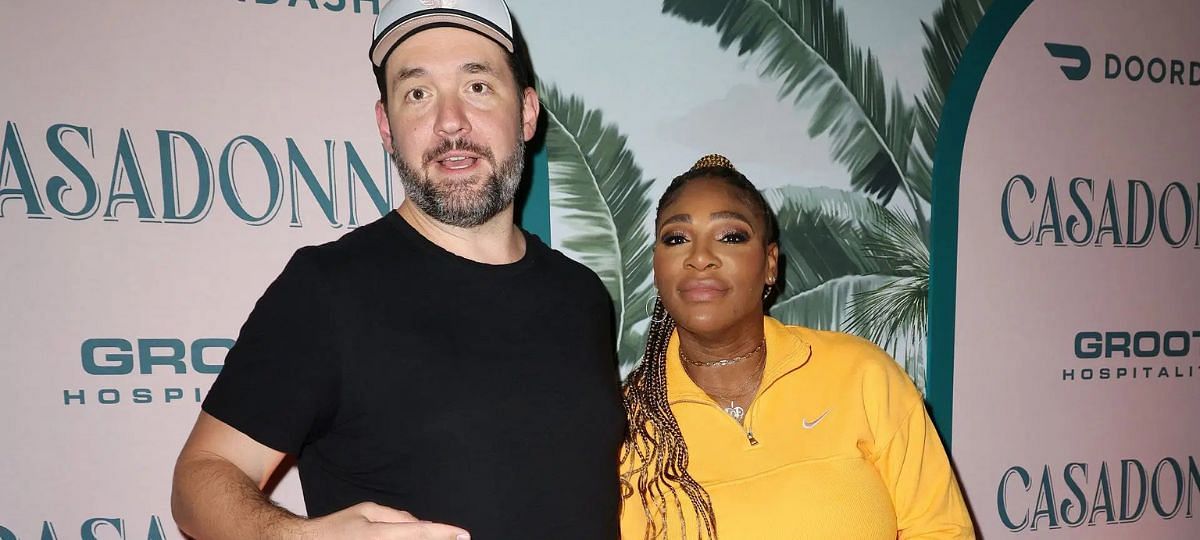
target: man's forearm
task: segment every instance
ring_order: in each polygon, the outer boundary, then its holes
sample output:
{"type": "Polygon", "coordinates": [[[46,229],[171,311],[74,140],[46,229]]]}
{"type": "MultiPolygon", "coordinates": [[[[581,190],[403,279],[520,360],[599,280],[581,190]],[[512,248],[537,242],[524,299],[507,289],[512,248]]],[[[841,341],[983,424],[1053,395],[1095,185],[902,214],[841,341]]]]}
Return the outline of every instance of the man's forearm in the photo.
{"type": "Polygon", "coordinates": [[[274,504],[245,473],[228,461],[218,457],[188,459],[177,464],[171,500],[173,516],[180,529],[197,540],[248,539],[295,539],[304,537],[306,520],[274,504]]]}

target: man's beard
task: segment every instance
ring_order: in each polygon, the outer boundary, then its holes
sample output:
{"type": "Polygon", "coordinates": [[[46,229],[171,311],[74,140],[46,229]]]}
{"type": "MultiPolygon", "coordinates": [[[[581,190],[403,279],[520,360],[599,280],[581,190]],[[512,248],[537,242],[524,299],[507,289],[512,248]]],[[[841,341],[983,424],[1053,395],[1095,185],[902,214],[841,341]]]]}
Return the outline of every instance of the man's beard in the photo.
{"type": "Polygon", "coordinates": [[[474,153],[492,166],[492,173],[479,185],[481,180],[478,174],[466,178],[444,181],[439,184],[427,176],[412,167],[400,157],[399,149],[394,146],[391,156],[407,198],[422,211],[434,219],[447,225],[465,228],[477,227],[485,223],[512,204],[523,173],[525,144],[522,138],[518,136],[517,141],[508,159],[498,164],[490,149],[464,140],[444,140],[435,148],[425,153],[422,163],[428,167],[438,156],[454,150],[463,150],[474,153]]]}

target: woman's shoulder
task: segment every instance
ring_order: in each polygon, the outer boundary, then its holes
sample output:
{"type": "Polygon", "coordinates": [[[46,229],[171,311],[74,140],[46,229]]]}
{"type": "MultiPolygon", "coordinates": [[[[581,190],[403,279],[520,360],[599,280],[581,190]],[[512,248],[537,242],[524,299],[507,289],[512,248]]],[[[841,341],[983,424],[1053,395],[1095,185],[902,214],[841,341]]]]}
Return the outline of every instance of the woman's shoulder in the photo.
{"type": "Polygon", "coordinates": [[[843,358],[845,362],[866,363],[866,364],[877,363],[895,364],[890,355],[873,342],[856,335],[838,331],[822,330],[796,325],[780,324],[781,329],[789,335],[806,343],[812,347],[814,355],[818,353],[843,358]]]}
{"type": "Polygon", "coordinates": [[[911,380],[893,357],[873,342],[856,335],[837,331],[821,330],[795,325],[781,325],[784,331],[811,346],[811,360],[824,371],[836,373],[841,378],[847,378],[865,383],[887,386],[906,385],[911,386],[911,380]]]}
{"type": "Polygon", "coordinates": [[[812,351],[809,364],[805,368],[808,372],[807,382],[862,409],[869,424],[883,437],[887,436],[914,410],[923,403],[923,398],[910,377],[890,355],[869,340],[842,332],[818,330],[796,326],[785,326],[786,331],[810,343],[812,351]]]}

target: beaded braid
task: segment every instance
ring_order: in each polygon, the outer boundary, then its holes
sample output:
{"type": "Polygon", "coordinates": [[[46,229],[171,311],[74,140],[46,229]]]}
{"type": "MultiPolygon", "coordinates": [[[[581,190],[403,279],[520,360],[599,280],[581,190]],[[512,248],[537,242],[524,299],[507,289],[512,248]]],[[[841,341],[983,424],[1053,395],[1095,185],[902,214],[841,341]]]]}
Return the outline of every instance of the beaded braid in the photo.
{"type": "Polygon", "coordinates": [[[647,336],[646,348],[642,360],[625,381],[623,396],[629,430],[620,460],[622,464],[637,465],[621,478],[623,499],[632,497],[634,488],[630,479],[636,478],[636,486],[647,521],[646,539],[665,538],[667,533],[668,500],[672,502],[680,524],[681,539],[688,536],[679,491],[688,498],[696,512],[700,527],[697,538],[716,540],[716,519],[709,494],[688,472],[688,452],[680,427],[670,408],[666,391],[666,353],[675,324],[660,300],[656,299],[647,336]],[[662,522],[662,531],[658,530],[658,521],[662,522]]]}
{"type": "MultiPolygon", "coordinates": [[[[621,454],[620,464],[630,466],[630,470],[621,478],[622,500],[630,498],[637,492],[647,521],[646,540],[667,537],[668,502],[672,503],[679,520],[681,537],[688,537],[679,492],[689,500],[695,510],[700,527],[697,539],[717,540],[716,517],[709,494],[688,472],[688,450],[680,428],[667,399],[666,376],[666,352],[676,325],[660,300],[656,298],[647,333],[645,349],[640,363],[628,376],[623,388],[623,398],[629,428],[621,454]]],[[[699,159],[689,171],[673,179],[658,202],[656,222],[661,218],[661,211],[676,199],[684,185],[696,178],[715,178],[737,189],[744,200],[751,205],[766,225],[763,237],[765,244],[776,243],[778,235],[777,225],[769,205],[761,193],[723,155],[711,154],[699,159]]]]}

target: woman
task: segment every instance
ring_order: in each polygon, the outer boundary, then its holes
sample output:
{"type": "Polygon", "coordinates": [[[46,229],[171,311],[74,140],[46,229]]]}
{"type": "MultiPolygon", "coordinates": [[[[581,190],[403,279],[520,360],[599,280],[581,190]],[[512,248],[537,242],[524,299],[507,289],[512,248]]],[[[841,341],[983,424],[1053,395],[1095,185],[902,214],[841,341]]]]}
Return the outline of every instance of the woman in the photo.
{"type": "Polygon", "coordinates": [[[777,281],[779,252],[772,213],[760,192],[722,156],[707,156],[672,182],[658,203],[653,280],[660,296],[655,302],[643,360],[627,379],[623,394],[630,428],[621,459],[623,493],[622,536],[627,539],[670,538],[772,539],[777,538],[973,538],[972,525],[948,460],[915,386],[886,353],[864,340],[845,334],[787,326],[763,314],[763,305],[777,281]]]}

